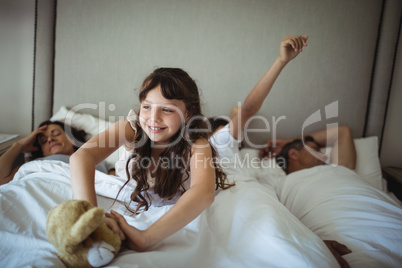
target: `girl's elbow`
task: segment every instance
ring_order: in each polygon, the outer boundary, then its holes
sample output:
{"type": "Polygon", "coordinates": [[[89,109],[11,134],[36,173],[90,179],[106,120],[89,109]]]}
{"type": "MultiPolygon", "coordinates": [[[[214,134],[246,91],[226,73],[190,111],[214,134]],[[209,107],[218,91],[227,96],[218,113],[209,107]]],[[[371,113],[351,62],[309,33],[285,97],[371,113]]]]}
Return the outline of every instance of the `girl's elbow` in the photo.
{"type": "Polygon", "coordinates": [[[85,153],[85,151],[78,149],[80,150],[75,151],[70,157],[70,165],[77,165],[83,162],[84,160],[87,161],[91,158],[90,157],[89,155],[85,153]]]}
{"type": "Polygon", "coordinates": [[[213,203],[215,199],[215,195],[213,193],[211,196],[210,194],[209,201],[209,206],[213,204],[211,203],[213,203]]]}
{"type": "Polygon", "coordinates": [[[211,206],[215,199],[215,191],[213,188],[212,192],[210,189],[206,189],[198,188],[198,192],[194,197],[197,201],[197,203],[201,206],[203,210],[206,209],[211,206]]]}
{"type": "Polygon", "coordinates": [[[78,150],[74,152],[70,157],[70,163],[74,163],[75,162],[80,161],[81,156],[81,152],[78,150]]]}
{"type": "Polygon", "coordinates": [[[215,199],[215,192],[213,191],[214,192],[209,191],[209,192],[205,194],[205,201],[206,207],[210,207],[213,203],[215,199]]]}

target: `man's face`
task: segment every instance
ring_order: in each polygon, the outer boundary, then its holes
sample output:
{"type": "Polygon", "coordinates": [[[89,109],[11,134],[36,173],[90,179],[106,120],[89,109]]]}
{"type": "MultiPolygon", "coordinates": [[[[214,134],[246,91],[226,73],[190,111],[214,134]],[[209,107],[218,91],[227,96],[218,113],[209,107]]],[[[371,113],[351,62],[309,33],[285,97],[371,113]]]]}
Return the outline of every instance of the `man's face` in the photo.
{"type": "Polygon", "coordinates": [[[316,143],[312,142],[306,142],[304,146],[299,152],[299,162],[303,167],[304,168],[309,168],[320,165],[325,165],[328,158],[327,155],[324,154],[320,152],[320,148],[319,147],[316,143]]]}

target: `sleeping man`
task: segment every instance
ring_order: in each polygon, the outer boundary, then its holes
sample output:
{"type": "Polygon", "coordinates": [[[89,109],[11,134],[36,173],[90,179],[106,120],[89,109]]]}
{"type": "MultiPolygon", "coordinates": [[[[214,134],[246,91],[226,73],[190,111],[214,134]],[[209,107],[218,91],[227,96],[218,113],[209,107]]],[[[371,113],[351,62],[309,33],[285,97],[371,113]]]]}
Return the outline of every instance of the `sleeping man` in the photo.
{"type": "MultiPolygon", "coordinates": [[[[275,81],[284,67],[301,52],[303,47],[307,46],[306,42],[308,38],[306,34],[305,36],[288,36],[283,39],[280,46],[279,56],[272,66],[249,93],[244,101],[242,106],[233,108],[230,120],[226,120],[221,117],[210,118],[210,122],[213,130],[213,134],[210,140],[218,152],[220,160],[220,164],[226,174],[243,177],[250,177],[249,170],[240,164],[239,160],[240,153],[239,149],[241,137],[245,126],[249,119],[257,113],[271,89],[275,81]]],[[[333,240],[324,240],[324,242],[341,267],[349,267],[347,262],[341,256],[351,252],[346,246],[333,240]]],[[[287,226],[287,221],[292,221],[291,217],[285,215],[293,216],[287,211],[279,211],[280,208],[275,207],[277,213],[283,214],[283,226],[287,226]]]]}
{"type": "Polygon", "coordinates": [[[276,155],[277,162],[287,174],[307,168],[311,168],[315,166],[328,164],[339,165],[343,166],[352,170],[355,169],[356,161],[356,152],[352,135],[348,126],[339,126],[326,129],[315,132],[305,137],[293,140],[275,140],[276,146],[273,148],[273,141],[268,141],[268,146],[261,151],[260,155],[264,157],[269,154],[276,155]],[[326,154],[320,152],[320,148],[327,146],[332,148],[329,160],[326,154]]]}
{"type": "Polygon", "coordinates": [[[209,119],[212,129],[213,135],[211,141],[218,151],[220,159],[226,159],[224,164],[221,160],[221,164],[227,174],[246,174],[244,169],[234,165],[239,154],[239,147],[245,125],[259,110],[277,78],[286,65],[300,54],[307,43],[308,35],[303,36],[286,36],[280,44],[279,55],[273,64],[249,93],[240,107],[235,107],[232,112],[231,118],[215,117],[209,119]]]}
{"type": "Polygon", "coordinates": [[[402,262],[402,249],[400,245],[402,238],[402,210],[399,205],[382,191],[371,186],[353,171],[356,164],[356,153],[353,139],[349,128],[345,126],[339,126],[315,132],[308,136],[291,141],[287,140],[277,140],[275,148],[272,141],[268,141],[268,147],[260,151],[262,156],[276,154],[276,161],[288,175],[270,179],[268,174],[265,179],[268,184],[274,187],[279,200],[306,226],[324,240],[335,240],[347,244],[353,253],[343,256],[351,267],[399,267],[402,262]],[[333,147],[329,159],[326,155],[320,152],[320,148],[326,146],[333,147]]]}

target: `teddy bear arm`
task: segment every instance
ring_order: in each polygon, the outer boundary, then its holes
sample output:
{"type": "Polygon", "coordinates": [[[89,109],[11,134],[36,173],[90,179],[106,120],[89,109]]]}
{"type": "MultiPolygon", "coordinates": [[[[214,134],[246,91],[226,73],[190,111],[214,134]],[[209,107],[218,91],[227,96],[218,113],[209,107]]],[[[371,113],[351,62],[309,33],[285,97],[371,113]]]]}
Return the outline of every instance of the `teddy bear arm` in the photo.
{"type": "Polygon", "coordinates": [[[88,262],[94,267],[100,267],[110,262],[118,252],[120,250],[121,242],[120,236],[112,231],[104,222],[92,233],[91,237],[94,241],[94,242],[88,252],[88,262]]]}
{"type": "Polygon", "coordinates": [[[92,236],[95,241],[104,241],[108,243],[114,247],[117,253],[119,251],[121,244],[121,239],[119,235],[111,230],[105,223],[103,223],[93,232],[92,236]]]}

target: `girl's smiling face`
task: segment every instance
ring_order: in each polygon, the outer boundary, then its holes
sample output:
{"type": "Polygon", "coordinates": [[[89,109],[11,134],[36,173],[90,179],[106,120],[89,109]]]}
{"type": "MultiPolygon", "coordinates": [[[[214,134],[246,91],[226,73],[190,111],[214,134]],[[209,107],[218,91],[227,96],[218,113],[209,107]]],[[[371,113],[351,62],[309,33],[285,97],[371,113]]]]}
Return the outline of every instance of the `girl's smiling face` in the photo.
{"type": "Polygon", "coordinates": [[[44,132],[38,135],[38,141],[43,153],[43,156],[48,156],[52,155],[57,154],[71,155],[74,151],[74,146],[63,129],[59,125],[53,124],[48,124],[44,132]]]}
{"type": "Polygon", "coordinates": [[[160,86],[159,85],[147,93],[146,98],[142,101],[139,115],[139,119],[141,127],[153,142],[158,145],[167,145],[172,137],[180,130],[181,126],[186,120],[188,113],[184,102],[176,99],[166,99],[162,94],[160,86]]]}

